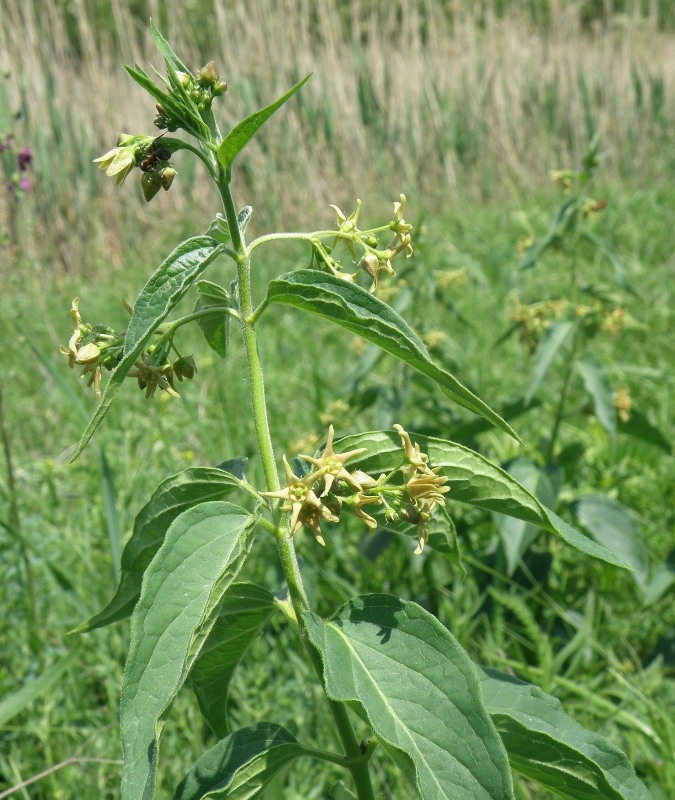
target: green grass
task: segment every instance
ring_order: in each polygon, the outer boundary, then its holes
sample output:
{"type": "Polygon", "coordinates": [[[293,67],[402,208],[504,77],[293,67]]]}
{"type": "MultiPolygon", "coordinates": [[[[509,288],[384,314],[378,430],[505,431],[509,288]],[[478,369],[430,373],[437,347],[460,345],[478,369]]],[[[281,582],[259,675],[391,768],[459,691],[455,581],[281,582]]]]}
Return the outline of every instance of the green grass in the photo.
{"type": "MultiPolygon", "coordinates": [[[[119,529],[126,536],[135,515],[158,480],[187,466],[252,454],[253,433],[246,414],[242,353],[236,337],[226,363],[220,364],[189,335],[184,350],[194,349],[199,372],[178,401],[162,396],[148,403],[130,380],[92,445],[73,466],[67,461],[93,403],[56,350],[69,336],[68,302],[77,291],[85,317],[124,324],[124,311],[115,304],[120,285],[128,297],[141,286],[143,275],[174,242],[173,233],[159,236],[112,275],[94,259],[90,276],[38,275],[25,260],[23,269],[9,276],[2,311],[3,341],[7,342],[3,398],[16,480],[16,503],[34,577],[40,645],[30,646],[24,568],[15,541],[3,532],[2,638],[14,644],[3,654],[2,692],[9,696],[74,647],[78,660],[55,685],[3,726],[0,771],[9,787],[69,758],[118,759],[117,704],[128,631],[125,623],[72,640],[65,633],[108,600],[115,586],[104,491],[113,492],[119,529]],[[101,450],[110,465],[106,488],[100,469],[101,450]]],[[[665,644],[675,621],[668,595],[644,610],[631,578],[555,545],[553,566],[534,595],[522,575],[504,579],[490,547],[494,531],[489,517],[451,505],[465,557],[466,576],[437,556],[413,560],[405,543],[394,543],[372,560],[360,528],[332,534],[325,552],[304,535],[299,543],[310,583],[325,614],[352,591],[396,591],[430,606],[478,659],[502,668],[510,667],[557,695],[581,721],[608,734],[629,752],[641,774],[667,796],[675,785],[669,758],[675,731],[664,710],[672,693],[672,658],[653,660],[659,642],[665,644]],[[568,657],[552,670],[551,659],[567,645],[568,657]]],[[[416,258],[408,264],[393,299],[422,334],[443,333],[433,353],[489,401],[518,395],[528,383],[529,357],[515,339],[495,345],[509,324],[513,288],[532,300],[566,284],[558,258],[524,276],[515,274],[516,242],[527,223],[539,232],[559,197],[549,193],[525,199],[508,214],[499,206],[448,207],[424,218],[416,258]],[[443,272],[466,268],[466,281],[443,289],[443,272]]],[[[670,267],[665,192],[606,188],[611,202],[600,224],[614,241],[641,294],[629,303],[639,327],[603,344],[599,355],[611,365],[612,377],[628,387],[635,404],[671,440],[672,353],[668,346],[673,304],[667,290],[670,267]]],[[[299,440],[324,436],[323,414],[354,387],[354,338],[276,308],[264,322],[262,337],[273,433],[279,452],[297,453],[299,440]]],[[[673,461],[653,447],[620,435],[614,442],[589,418],[574,413],[563,426],[562,444],[581,443],[585,449],[576,482],[562,493],[610,492],[634,513],[652,568],[664,561],[672,544],[673,461]]],[[[284,646],[290,661],[269,664],[269,654],[287,632],[273,630],[256,646],[236,684],[241,694],[232,715],[241,724],[273,714],[293,730],[322,730],[302,698],[312,680],[289,641],[284,646]]],[[[385,357],[362,375],[351,399],[377,398],[373,405],[337,417],[338,433],[392,425],[454,424],[459,420],[426,385],[385,357]]],[[[118,763],[90,761],[70,763],[29,789],[30,797],[70,797],[76,786],[103,797],[116,796],[118,763]]],[[[186,692],[175,709],[164,751],[164,779],[168,788],[203,747],[205,733],[186,692]]],[[[559,376],[554,369],[541,406],[515,422],[518,430],[533,446],[549,425],[559,376]]],[[[250,577],[273,587],[278,581],[273,548],[262,541],[250,577]]],[[[486,432],[474,444],[502,462],[519,452],[502,434],[486,432]]],[[[257,264],[260,286],[271,274],[307,263],[299,250],[257,264]]],[[[310,797],[318,775],[300,768],[283,796],[310,797]]],[[[549,551],[545,539],[536,546],[542,558],[549,551]]],[[[252,463],[251,478],[260,480],[258,464],[252,463]]]]}

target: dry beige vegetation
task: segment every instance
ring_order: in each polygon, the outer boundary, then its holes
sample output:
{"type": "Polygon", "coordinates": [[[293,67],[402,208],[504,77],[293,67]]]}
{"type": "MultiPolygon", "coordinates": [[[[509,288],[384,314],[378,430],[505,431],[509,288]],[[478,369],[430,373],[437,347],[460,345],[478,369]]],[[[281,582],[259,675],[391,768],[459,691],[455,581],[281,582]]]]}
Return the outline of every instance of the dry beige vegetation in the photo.
{"type": "MultiPolygon", "coordinates": [[[[239,198],[287,225],[301,224],[334,201],[349,207],[357,196],[393,199],[404,190],[420,204],[447,204],[449,199],[503,195],[544,185],[548,169],[576,164],[594,130],[600,131],[612,155],[604,174],[640,179],[660,171],[658,155],[674,119],[665,99],[675,91],[675,35],[658,31],[657,3],[649,16],[617,16],[582,31],[579,3],[550,2],[548,30],[544,31],[527,14],[514,11],[499,19],[486,3],[456,2],[450,15],[441,0],[378,4],[264,0],[255,4],[217,0],[199,17],[208,27],[208,37],[195,22],[195,4],[160,4],[155,0],[147,5],[154,20],[166,19],[165,34],[187,63],[197,68],[212,57],[232,87],[221,107],[225,125],[271,101],[309,71],[314,78],[247,152],[239,169],[258,176],[257,194],[239,198]],[[216,41],[215,48],[200,53],[199,41],[216,41]],[[478,20],[474,9],[487,6],[478,20]]],[[[91,166],[91,160],[112,146],[119,131],[152,133],[153,107],[122,69],[121,63],[161,66],[148,30],[119,0],[112,0],[113,25],[98,31],[82,0],[75,0],[67,17],[56,0],[4,0],[0,24],[0,69],[10,76],[0,90],[0,111],[23,110],[16,137],[34,149],[41,190],[33,196],[40,234],[47,229],[51,253],[65,263],[76,261],[78,239],[98,237],[114,263],[119,257],[117,242],[131,218],[137,228],[140,201],[129,210],[127,190],[124,201],[91,166]]],[[[193,166],[180,160],[178,190],[142,212],[151,227],[158,217],[213,203],[212,193],[197,182],[193,166]]]]}

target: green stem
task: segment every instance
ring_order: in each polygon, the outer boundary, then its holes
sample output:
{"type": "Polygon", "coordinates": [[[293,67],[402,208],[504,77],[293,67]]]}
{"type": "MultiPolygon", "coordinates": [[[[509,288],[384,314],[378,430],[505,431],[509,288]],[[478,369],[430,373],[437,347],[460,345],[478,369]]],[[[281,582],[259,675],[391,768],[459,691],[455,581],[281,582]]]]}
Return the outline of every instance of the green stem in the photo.
{"type": "MultiPolygon", "coordinates": [[[[252,323],[253,308],[250,273],[250,250],[247,250],[237,222],[237,215],[229,185],[229,175],[222,169],[219,174],[218,185],[221,195],[234,249],[236,253],[240,314],[239,320],[247,357],[253,414],[258,446],[268,491],[278,491],[280,487],[268,422],[262,368],[258,352],[256,332],[252,323]]],[[[300,637],[322,686],[323,682],[323,666],[320,655],[310,642],[303,616],[304,612],[309,611],[309,605],[302,581],[292,538],[288,536],[287,525],[279,525],[276,537],[278,553],[289,591],[290,598],[299,627],[300,637]]],[[[352,775],[359,800],[375,800],[368,765],[354,731],[345,705],[327,698],[328,705],[346,756],[346,764],[352,775]]]]}

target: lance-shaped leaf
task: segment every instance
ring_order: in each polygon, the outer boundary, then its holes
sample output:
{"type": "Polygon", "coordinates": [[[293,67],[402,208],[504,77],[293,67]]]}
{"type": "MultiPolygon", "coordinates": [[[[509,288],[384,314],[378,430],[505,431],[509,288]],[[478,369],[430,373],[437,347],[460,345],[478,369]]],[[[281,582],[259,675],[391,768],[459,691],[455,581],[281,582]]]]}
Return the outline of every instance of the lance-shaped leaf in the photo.
{"type": "Polygon", "coordinates": [[[173,800],[199,800],[204,797],[213,800],[252,800],[260,797],[267,786],[281,770],[307,751],[285,728],[270,722],[260,722],[232,733],[200,757],[180,783],[173,795],[173,800]]]}
{"type": "Polygon", "coordinates": [[[308,612],[304,615],[310,638],[322,656],[327,695],[334,700],[348,703],[367,720],[380,741],[424,800],[496,800],[513,797],[510,769],[502,743],[483,704],[476,672],[467,654],[446,628],[434,617],[416,604],[388,595],[368,595],[352,599],[327,622],[308,612]]]}
{"type": "Polygon", "coordinates": [[[111,375],[100,402],[83,435],[73,459],[78,457],[103,419],[128,372],[134,365],[155,330],[175,307],[195,280],[223,251],[224,246],[207,237],[195,237],[180,244],[159,267],[146,284],[137,298],[126,334],[123,357],[111,375]]]}
{"type": "Polygon", "coordinates": [[[565,713],[559,701],[536,687],[491,669],[479,668],[481,688],[486,707],[505,745],[511,765],[515,771],[549,789],[564,800],[652,800],[650,792],[638,778],[625,755],[609,741],[602,736],[586,729],[565,713]]]}
{"type": "Polygon", "coordinates": [[[575,327],[574,323],[564,320],[553,323],[547,328],[537,345],[533,362],[533,375],[525,397],[526,402],[530,402],[540,387],[550,367],[563,346],[567,341],[575,327]]]}
{"type": "Polygon", "coordinates": [[[224,169],[229,170],[236,156],[257,132],[270,116],[290,99],[303,85],[310,78],[309,74],[273,103],[262,109],[258,110],[235,126],[222,141],[218,151],[218,158],[224,169]]]}
{"type": "Polygon", "coordinates": [[[227,352],[231,314],[225,310],[232,306],[232,298],[229,292],[219,285],[210,281],[203,280],[198,282],[196,286],[198,294],[194,309],[195,312],[213,310],[211,314],[198,318],[197,322],[208,344],[221,358],[225,358],[227,352]]]}
{"type": "MultiPolygon", "coordinates": [[[[522,557],[539,533],[540,528],[517,518],[496,513],[494,517],[506,558],[506,572],[510,577],[521,563],[522,557]]],[[[556,476],[552,471],[540,467],[531,459],[525,457],[514,460],[508,467],[508,473],[537,498],[545,506],[554,506],[557,498],[558,490],[556,476]]]]}
{"type": "Polygon", "coordinates": [[[596,246],[601,253],[607,258],[613,268],[615,280],[618,286],[636,296],[637,293],[630,283],[626,270],[618,254],[612,245],[602,235],[589,231],[585,231],[581,235],[596,246]]]}
{"type": "Polygon", "coordinates": [[[241,509],[227,502],[217,501],[202,504],[183,513],[172,524],[161,547],[147,569],[140,598],[132,616],[130,649],[125,670],[121,701],[121,735],[124,757],[121,800],[149,800],[153,797],[160,737],[171,706],[215,621],[215,614],[223,595],[240,570],[246,555],[254,518],[241,509]]]}
{"type": "Polygon", "coordinates": [[[588,494],[580,497],[572,504],[572,509],[578,521],[596,540],[631,566],[635,572],[633,576],[639,585],[643,585],[646,578],[646,569],[647,559],[643,548],[639,529],[629,512],[620,502],[608,496],[597,494],[588,494]]]}
{"type": "Polygon", "coordinates": [[[181,60],[177,56],[169,44],[159,31],[152,20],[150,20],[150,27],[154,42],[162,58],[172,66],[174,70],[189,74],[189,70],[181,60]]]}
{"type": "MultiPolygon", "coordinates": [[[[547,508],[512,476],[476,452],[455,443],[414,433],[411,437],[428,455],[431,466],[442,466],[442,472],[448,479],[449,492],[445,499],[466,503],[523,520],[560,536],[569,544],[586,554],[615,565],[630,569],[631,565],[622,558],[575,529],[547,508]]],[[[350,469],[360,469],[376,476],[394,470],[404,462],[400,437],[393,431],[375,431],[342,438],[336,444],[342,452],[358,448],[366,448],[365,452],[349,460],[350,469]]]]}
{"type": "Polygon", "coordinates": [[[535,266],[545,251],[555,244],[566,231],[575,218],[578,210],[578,198],[571,198],[562,204],[551,223],[547,232],[536,240],[524,254],[517,268],[519,270],[529,269],[535,266]]]}
{"type": "Polygon", "coordinates": [[[297,270],[272,281],[269,285],[266,302],[291,305],[325,318],[373,343],[400,359],[436,382],[451,399],[474,413],[486,418],[494,425],[518,439],[517,435],[500,416],[449,373],[433,362],[420,338],[392,308],[359,286],[318,270],[297,270]]]}
{"type": "MultiPolygon", "coordinates": [[[[165,480],[158,486],[148,502],[141,510],[136,517],[132,534],[123,551],[121,559],[121,576],[115,595],[103,609],[75,629],[72,633],[81,633],[105,626],[131,615],[140,594],[143,574],[160,547],[171,523],[183,512],[204,502],[222,499],[234,490],[246,485],[239,477],[228,470],[228,461],[219,468],[199,467],[189,468],[165,480]]],[[[232,461],[232,470],[236,469],[236,460],[232,461]]]]}
{"type": "Polygon", "coordinates": [[[255,639],[277,609],[275,598],[268,590],[250,583],[235,583],[228,590],[222,600],[217,617],[208,637],[190,673],[190,683],[196,695],[203,716],[218,738],[223,738],[228,734],[226,705],[230,682],[236,668],[251,643],[255,639]]]}
{"type": "Polygon", "coordinates": [[[611,437],[616,434],[617,419],[616,409],[614,403],[614,393],[607,371],[603,365],[590,359],[583,359],[575,362],[575,368],[580,375],[592,400],[595,416],[611,437]]]}

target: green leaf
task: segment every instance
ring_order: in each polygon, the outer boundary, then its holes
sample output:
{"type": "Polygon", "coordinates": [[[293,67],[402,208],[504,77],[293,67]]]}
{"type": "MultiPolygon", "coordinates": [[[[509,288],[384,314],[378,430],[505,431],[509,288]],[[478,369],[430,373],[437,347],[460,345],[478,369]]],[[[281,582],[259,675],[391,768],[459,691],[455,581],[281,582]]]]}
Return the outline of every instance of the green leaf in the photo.
{"type": "Polygon", "coordinates": [[[198,800],[203,797],[212,800],[251,800],[262,797],[262,793],[266,787],[283,768],[305,753],[305,749],[290,733],[280,726],[270,722],[261,722],[236,731],[201,756],[180,783],[173,795],[173,800],[198,800]]]}
{"type": "Polygon", "coordinates": [[[222,245],[209,237],[202,236],[189,239],[178,245],[147,282],[136,299],[125,339],[124,353],[136,352],[140,343],[145,343],[158,326],[177,305],[195,281],[204,271],[225,249],[222,245]]]}
{"type": "Polygon", "coordinates": [[[569,225],[576,217],[578,202],[577,198],[571,198],[562,204],[551,223],[548,230],[543,236],[539,237],[525,253],[517,267],[518,270],[525,270],[535,266],[545,251],[560,241],[561,236],[563,236],[569,225]]]}
{"type": "MultiPolygon", "coordinates": [[[[537,525],[529,524],[523,520],[501,514],[494,514],[495,522],[506,558],[506,574],[511,576],[520,564],[522,557],[542,529],[537,525]]],[[[507,472],[546,506],[554,506],[557,498],[557,489],[552,480],[552,475],[545,469],[540,468],[537,464],[527,457],[522,457],[516,459],[508,465],[507,472]]]]}
{"type": "Polygon", "coordinates": [[[655,446],[665,451],[666,453],[671,454],[672,450],[671,442],[666,438],[662,431],[652,424],[643,414],[636,410],[631,410],[629,419],[626,421],[618,420],[618,428],[619,432],[655,446]]]}
{"type": "Polygon", "coordinates": [[[154,792],[160,738],[172,704],[213,625],[220,601],[240,570],[247,553],[254,517],[230,503],[219,501],[205,503],[185,511],[172,524],[161,547],[150,564],[145,574],[140,598],[132,616],[130,649],[125,669],[121,701],[121,735],[124,757],[121,800],[151,800],[154,792]]]}
{"type": "Polygon", "coordinates": [[[20,689],[10,694],[6,694],[0,702],[0,726],[6,725],[11,719],[25,710],[40,696],[51,689],[74,662],[77,656],[75,652],[71,651],[46,669],[38,676],[30,680],[20,689]]]}
{"type": "Polygon", "coordinates": [[[598,494],[588,494],[581,497],[572,504],[572,509],[579,523],[601,544],[632,567],[636,581],[641,585],[646,577],[646,557],[640,539],[640,532],[632,517],[622,504],[610,497],[598,494]]]}
{"type": "Polygon", "coordinates": [[[145,570],[159,549],[170,526],[178,516],[188,509],[208,501],[219,500],[243,485],[240,480],[225,469],[227,461],[222,469],[201,467],[189,468],[165,480],[158,486],[150,499],[136,517],[132,534],[123,551],[121,559],[121,577],[115,595],[105,608],[75,629],[72,633],[81,633],[105,626],[129,616],[137,603],[145,570]]]}
{"type": "Polygon", "coordinates": [[[649,791],[636,776],[625,755],[607,739],[582,727],[564,712],[558,700],[544,693],[541,689],[494,670],[479,667],[480,683],[485,704],[506,748],[512,768],[566,800],[652,800],[649,791]]]}
{"type": "Polygon", "coordinates": [[[589,231],[583,231],[582,236],[595,245],[600,252],[607,258],[613,268],[615,280],[618,286],[632,294],[638,295],[631,285],[625,268],[613,246],[602,235],[589,231]]]}
{"type": "MultiPolygon", "coordinates": [[[[411,434],[412,441],[419,444],[428,455],[431,465],[442,467],[442,474],[448,477],[448,485],[451,491],[446,495],[446,500],[466,503],[523,520],[560,536],[569,544],[586,554],[623,568],[632,568],[622,558],[573,528],[545,506],[516,480],[506,472],[479,454],[458,444],[418,434],[411,434]]],[[[357,468],[374,475],[393,471],[403,463],[403,455],[400,438],[394,431],[376,431],[341,438],[336,444],[342,452],[361,447],[366,448],[366,452],[349,460],[350,469],[357,468]]]]}
{"type": "Polygon", "coordinates": [[[190,683],[197,697],[202,715],[218,738],[226,736],[228,732],[226,705],[230,681],[235,670],[252,641],[256,638],[276,610],[275,597],[268,590],[250,583],[235,583],[225,593],[216,620],[193,668],[190,675],[190,683]]]}
{"type": "Polygon", "coordinates": [[[451,399],[474,413],[484,417],[497,427],[505,431],[518,440],[518,436],[500,416],[449,373],[436,365],[431,359],[422,341],[393,309],[370,293],[360,287],[318,270],[296,270],[270,282],[266,302],[291,305],[325,318],[373,343],[402,360],[437,383],[451,399]]]}
{"type": "Polygon", "coordinates": [[[434,617],[416,604],[388,595],[368,595],[352,599],[328,622],[309,612],[304,615],[310,638],[322,656],[326,691],[331,700],[348,703],[368,721],[384,748],[396,762],[424,800],[496,800],[514,797],[506,752],[483,704],[474,667],[467,654],[444,626],[434,617]]]}
{"type": "Polygon", "coordinates": [[[574,323],[563,320],[553,323],[548,327],[539,341],[534,355],[532,379],[525,395],[526,402],[530,402],[533,398],[541,385],[551,365],[559,352],[571,334],[575,327],[574,323]]]}
{"type": "Polygon", "coordinates": [[[616,432],[617,420],[616,410],[614,404],[614,392],[607,371],[603,365],[589,359],[575,361],[575,368],[583,380],[586,389],[592,400],[595,415],[600,423],[610,436],[614,436],[616,432]]]}
{"type": "Polygon", "coordinates": [[[119,582],[121,545],[122,537],[119,525],[119,516],[117,510],[115,489],[112,471],[103,448],[101,448],[100,455],[102,492],[108,538],[110,545],[110,550],[114,580],[119,582]]]}
{"type": "Polygon", "coordinates": [[[331,800],[359,800],[354,793],[349,789],[346,786],[342,781],[340,781],[332,787],[330,796],[331,800]]]}
{"type": "Polygon", "coordinates": [[[190,74],[190,70],[182,63],[169,44],[164,38],[159,31],[152,20],[150,20],[150,26],[151,32],[155,45],[163,59],[170,64],[174,70],[190,74]]]}
{"type": "Polygon", "coordinates": [[[72,460],[78,457],[107,413],[123,381],[158,326],[175,307],[196,279],[223,251],[224,246],[207,237],[195,237],[184,242],[176,248],[160,266],[146,284],[137,298],[125,338],[124,356],[111,375],[100,402],[84,432],[72,460]]]}
{"type": "MultiPolygon", "coordinates": [[[[229,330],[231,315],[223,312],[203,317],[198,319],[197,322],[209,346],[222,358],[226,357],[229,338],[229,330]]],[[[210,281],[202,280],[197,283],[198,298],[194,308],[195,312],[212,307],[232,307],[232,297],[223,287],[210,281]]]]}
{"type": "Polygon", "coordinates": [[[218,159],[226,171],[230,169],[235,157],[244,147],[273,113],[288,101],[303,85],[309,79],[310,75],[308,75],[277,100],[266,107],[255,112],[235,126],[222,141],[218,151],[218,159]]]}

